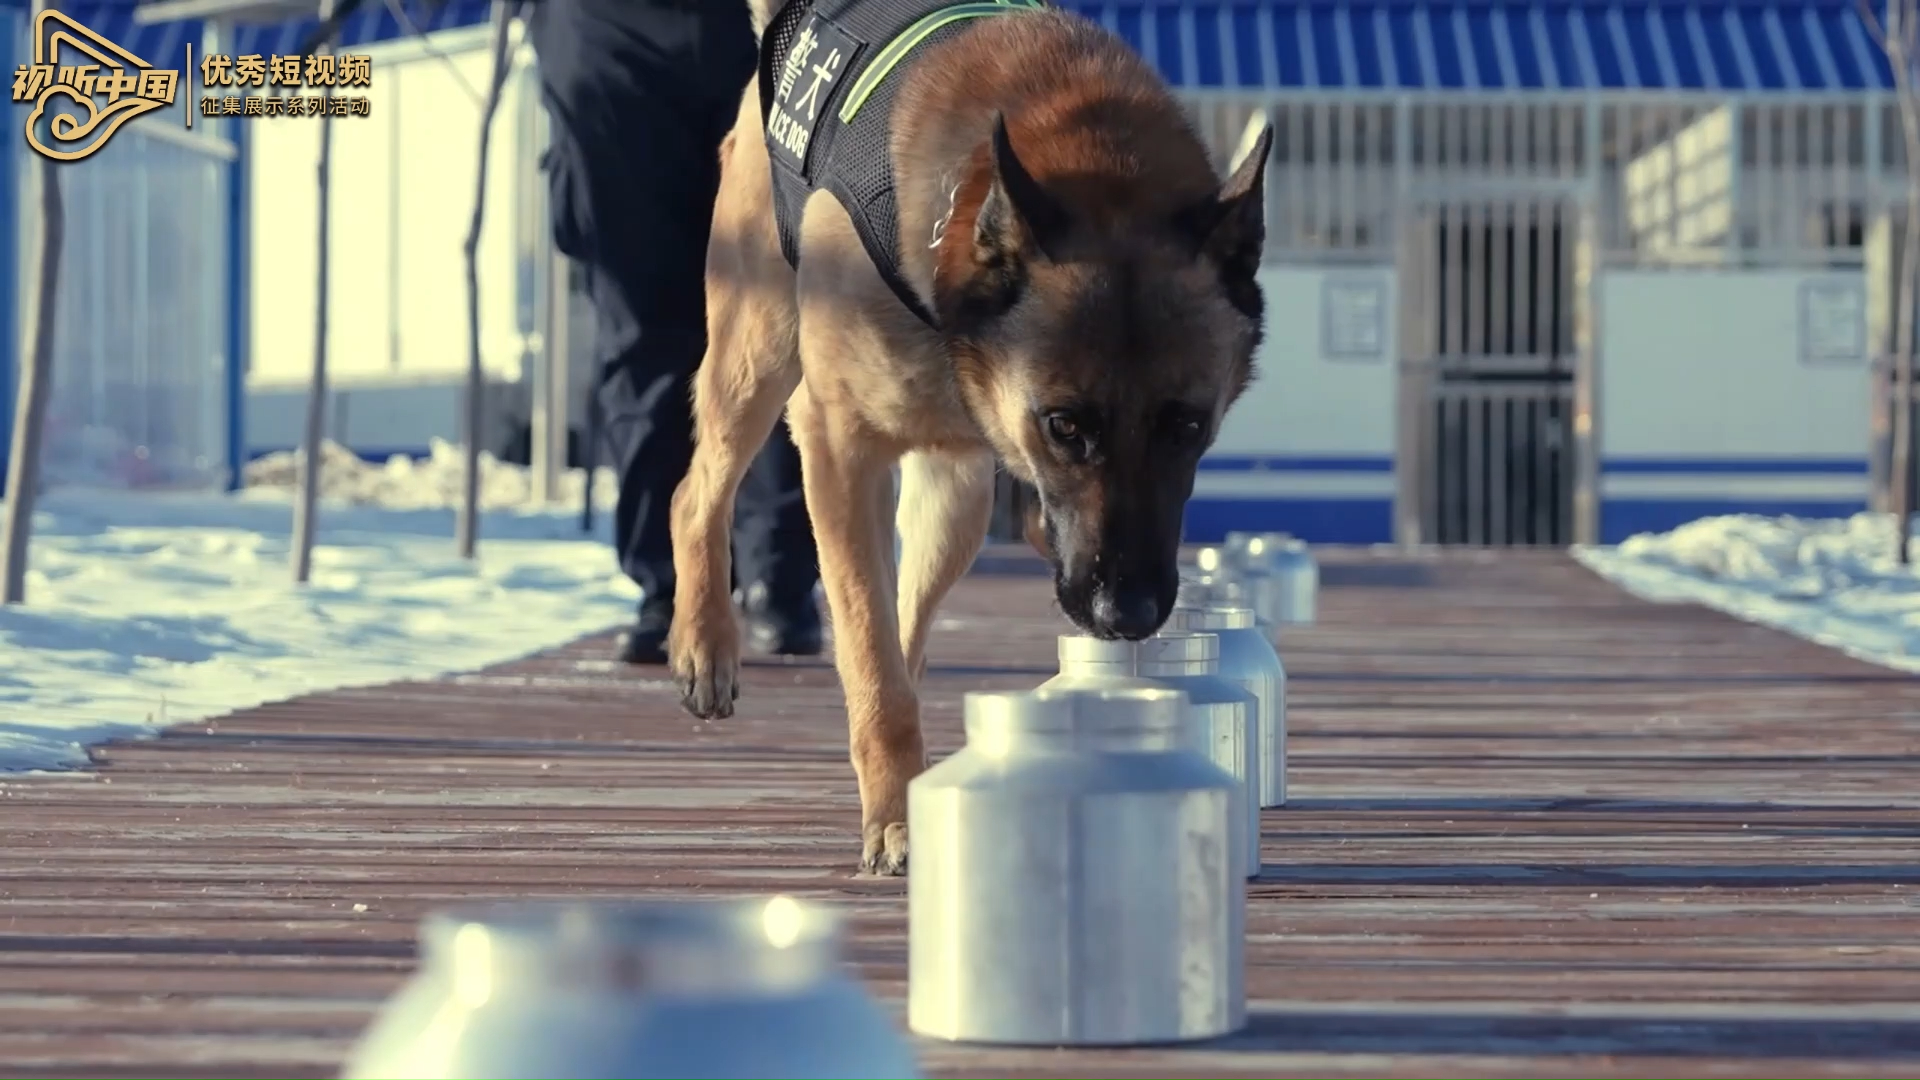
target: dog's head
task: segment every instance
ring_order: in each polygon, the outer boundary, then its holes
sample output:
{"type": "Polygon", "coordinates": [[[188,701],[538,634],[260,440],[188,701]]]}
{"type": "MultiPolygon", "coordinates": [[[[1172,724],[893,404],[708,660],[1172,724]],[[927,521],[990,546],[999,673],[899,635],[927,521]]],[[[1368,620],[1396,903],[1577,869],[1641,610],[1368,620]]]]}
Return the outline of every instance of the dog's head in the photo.
{"type": "Polygon", "coordinates": [[[1270,128],[1223,185],[1150,217],[1101,205],[1099,180],[1080,178],[1066,185],[1080,197],[1071,202],[1050,193],[1026,170],[998,116],[983,166],[986,192],[970,215],[955,214],[956,252],[943,251],[935,291],[941,322],[954,335],[958,379],[972,413],[1009,468],[1038,489],[1039,504],[1028,534],[1053,564],[1058,602],[1072,623],[1098,637],[1140,639],[1158,631],[1174,605],[1183,517],[1201,454],[1212,443],[1226,410],[1253,378],[1253,356],[1262,335],[1263,298],[1255,277],[1264,244],[1264,172],[1271,141],[1270,128]]]}

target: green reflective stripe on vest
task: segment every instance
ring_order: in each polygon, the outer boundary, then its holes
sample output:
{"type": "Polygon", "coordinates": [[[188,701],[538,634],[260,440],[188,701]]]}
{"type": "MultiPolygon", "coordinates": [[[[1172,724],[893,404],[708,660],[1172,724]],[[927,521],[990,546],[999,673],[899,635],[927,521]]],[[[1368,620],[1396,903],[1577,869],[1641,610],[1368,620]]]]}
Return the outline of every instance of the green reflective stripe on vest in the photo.
{"type": "Polygon", "coordinates": [[[849,93],[839,114],[841,123],[850,122],[873,92],[910,51],[936,31],[957,21],[1006,13],[1011,9],[1043,9],[1046,5],[1044,0],[979,0],[975,2],[957,4],[928,14],[910,26],[881,50],[861,74],[849,93]]]}

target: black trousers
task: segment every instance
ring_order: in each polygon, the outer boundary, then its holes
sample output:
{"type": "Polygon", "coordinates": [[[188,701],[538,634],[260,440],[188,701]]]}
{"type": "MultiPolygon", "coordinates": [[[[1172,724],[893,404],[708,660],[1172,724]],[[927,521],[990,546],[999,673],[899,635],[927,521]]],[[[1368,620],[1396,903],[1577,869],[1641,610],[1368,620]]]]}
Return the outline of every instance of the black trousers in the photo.
{"type": "MultiPolygon", "coordinates": [[[[657,610],[671,600],[674,583],[669,515],[673,492],[688,469],[692,448],[691,381],[705,350],[704,259],[719,179],[718,149],[752,76],[756,51],[744,2],[682,3],[641,0],[536,0],[530,25],[553,134],[546,161],[556,245],[586,267],[588,291],[596,316],[597,399],[605,441],[620,478],[613,537],[622,568],[644,591],[643,609],[657,610]]],[[[751,466],[737,499],[734,544],[736,584],[764,583],[777,606],[809,602],[818,576],[816,551],[802,493],[799,457],[782,422],[751,466]]]]}

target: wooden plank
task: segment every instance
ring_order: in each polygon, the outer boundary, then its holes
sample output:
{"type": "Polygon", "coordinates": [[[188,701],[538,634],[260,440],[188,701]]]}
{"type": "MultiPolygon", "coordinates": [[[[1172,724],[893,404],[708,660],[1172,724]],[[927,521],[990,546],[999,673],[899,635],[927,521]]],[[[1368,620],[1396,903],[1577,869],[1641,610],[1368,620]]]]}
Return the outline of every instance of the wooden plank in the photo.
{"type": "MultiPolygon", "coordinates": [[[[1524,550],[1325,551],[1320,625],[1285,630],[1293,762],[1290,806],[1265,814],[1264,873],[1248,886],[1249,1030],[1203,1047],[1045,1052],[924,1044],[925,1065],[938,1076],[1920,1076],[1920,696],[1911,678],[1694,607],[1655,607],[1624,596],[1556,553],[1524,550]]],[[[612,666],[605,636],[471,676],[315,695],[96,749],[92,771],[0,781],[0,1076],[330,1076],[377,1004],[411,969],[415,922],[435,906],[506,898],[788,891],[841,904],[852,919],[848,961],[895,1010],[905,1001],[905,885],[852,875],[857,810],[833,670],[823,662],[751,662],[737,717],[710,725],[684,717],[659,673],[612,666]]],[[[1012,551],[985,560],[1012,573],[966,580],[935,635],[924,706],[936,755],[958,746],[960,695],[972,689],[1031,686],[1052,673],[1058,623],[1044,579],[1012,551]]]]}

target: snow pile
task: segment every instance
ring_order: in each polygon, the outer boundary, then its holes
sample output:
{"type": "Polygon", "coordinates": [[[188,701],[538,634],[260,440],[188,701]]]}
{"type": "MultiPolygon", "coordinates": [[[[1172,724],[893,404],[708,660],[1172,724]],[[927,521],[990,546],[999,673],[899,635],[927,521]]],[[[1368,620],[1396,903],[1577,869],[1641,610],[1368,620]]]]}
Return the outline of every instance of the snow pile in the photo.
{"type": "MultiPolygon", "coordinates": [[[[1640,534],[1614,547],[1575,548],[1576,559],[1635,595],[1661,602],[1696,602],[1758,624],[1775,627],[1888,667],[1920,673],[1920,567],[1896,563],[1894,518],[1889,514],[1861,513],[1846,519],[1769,518],[1752,515],[1729,515],[1701,519],[1664,534],[1640,534]]],[[[1920,541],[1909,546],[1913,563],[1920,563],[1920,541]]]]}
{"type": "MultiPolygon", "coordinates": [[[[464,452],[460,446],[435,438],[429,459],[420,462],[398,454],[383,465],[367,462],[331,439],[322,442],[320,486],[322,498],[354,505],[401,509],[456,508],[463,498],[464,452]]],[[[502,463],[489,452],[481,451],[480,503],[483,510],[508,510],[526,507],[532,498],[532,473],[527,467],[502,463]]],[[[262,456],[245,467],[245,483],[250,490],[294,490],[297,478],[297,453],[282,451],[262,456]]],[[[578,511],[582,504],[585,485],[584,469],[563,470],[557,506],[578,511]]],[[[603,467],[595,471],[594,505],[611,508],[618,492],[617,477],[612,469],[603,467]]]]}
{"type": "Polygon", "coordinates": [[[84,766],[86,745],[316,691],[461,672],[546,649],[630,619],[638,591],[618,570],[604,534],[585,536],[568,513],[535,510],[483,515],[477,561],[459,560],[453,547],[452,512],[434,503],[453,490],[437,460],[415,470],[342,468],[342,478],[377,476],[378,482],[338,482],[362,501],[389,499],[402,510],[324,504],[309,585],[293,586],[289,566],[290,505],[285,489],[243,499],[54,489],[44,496],[36,517],[26,605],[0,607],[0,771],[84,766]]]}

